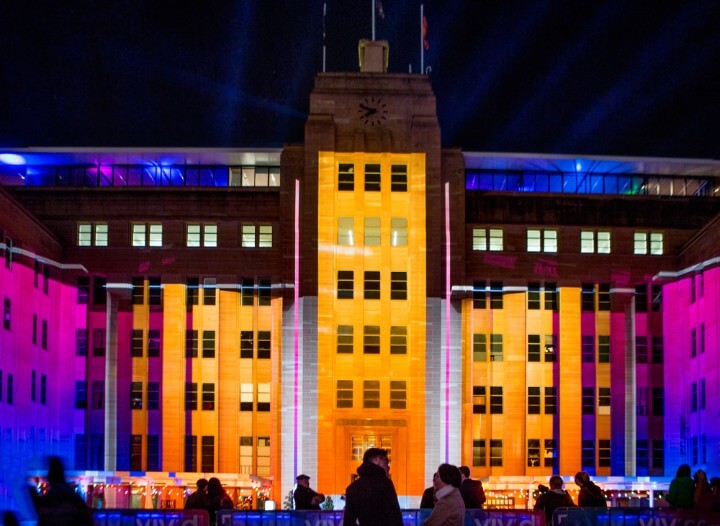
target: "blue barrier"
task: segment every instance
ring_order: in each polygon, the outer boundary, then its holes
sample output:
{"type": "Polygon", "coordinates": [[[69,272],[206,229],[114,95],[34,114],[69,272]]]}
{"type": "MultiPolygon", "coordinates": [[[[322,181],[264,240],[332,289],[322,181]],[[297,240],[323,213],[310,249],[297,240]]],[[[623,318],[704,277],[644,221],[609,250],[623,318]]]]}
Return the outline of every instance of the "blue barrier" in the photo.
{"type": "Polygon", "coordinates": [[[139,509],[110,509],[106,510],[93,510],[94,526],[210,526],[209,512],[201,510],[169,510],[167,511],[139,509]]]}
{"type": "Polygon", "coordinates": [[[664,508],[560,508],[553,513],[552,522],[554,526],[720,526],[720,513],[705,513],[693,510],[672,510],[664,508]]]}

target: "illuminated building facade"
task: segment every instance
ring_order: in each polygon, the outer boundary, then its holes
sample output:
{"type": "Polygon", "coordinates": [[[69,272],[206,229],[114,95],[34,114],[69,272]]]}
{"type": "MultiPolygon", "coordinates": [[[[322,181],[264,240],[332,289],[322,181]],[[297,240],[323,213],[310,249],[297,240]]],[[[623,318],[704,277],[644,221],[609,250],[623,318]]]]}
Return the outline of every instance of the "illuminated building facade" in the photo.
{"type": "Polygon", "coordinates": [[[0,332],[0,486],[7,503],[27,470],[42,470],[45,454],[62,454],[71,469],[103,481],[153,478],[171,486],[190,484],[202,474],[220,474],[225,484],[239,488],[236,498],[273,481],[269,496],[280,505],[299,472],[308,473],[318,491],[339,496],[349,484],[364,449],[373,445],[391,449],[391,474],[406,507],[413,507],[441,461],[467,465],[492,488],[503,477],[525,487],[554,473],[621,477],[670,476],[683,461],[714,474],[720,470],[720,432],[713,416],[720,412],[720,243],[720,166],[718,162],[467,153],[442,147],[429,78],[375,71],[318,74],[311,99],[304,144],[273,150],[24,149],[3,155],[0,224],[5,261],[0,270],[3,322],[0,332]]]}

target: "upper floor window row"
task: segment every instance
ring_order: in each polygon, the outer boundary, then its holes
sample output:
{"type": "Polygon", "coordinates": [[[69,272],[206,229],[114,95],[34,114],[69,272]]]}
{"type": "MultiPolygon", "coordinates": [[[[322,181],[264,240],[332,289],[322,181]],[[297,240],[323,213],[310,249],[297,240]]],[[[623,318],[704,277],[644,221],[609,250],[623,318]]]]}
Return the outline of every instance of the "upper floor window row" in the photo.
{"type": "MultiPolygon", "coordinates": [[[[358,238],[355,234],[355,217],[338,217],[337,226],[337,244],[344,246],[354,246],[359,244],[358,238]]],[[[379,246],[382,242],[382,237],[381,218],[377,217],[364,217],[363,245],[368,246],[379,246]]],[[[393,217],[390,221],[390,246],[407,246],[408,242],[408,222],[407,218],[399,217],[393,217]]]]}
{"type": "MultiPolygon", "coordinates": [[[[408,185],[408,173],[406,164],[392,164],[390,168],[390,173],[383,176],[381,164],[377,163],[367,163],[363,165],[364,170],[363,175],[363,187],[365,192],[380,192],[383,186],[383,179],[387,180],[387,176],[389,175],[390,190],[394,192],[406,192],[408,185]]],[[[355,165],[351,163],[340,163],[338,167],[338,178],[337,182],[339,191],[354,191],[356,188],[356,180],[355,165]]]]}
{"type": "Polygon", "coordinates": [[[485,170],[471,169],[466,170],[466,190],[475,190],[509,192],[584,194],[634,195],[646,196],[651,195],[717,197],[715,180],[711,178],[694,178],[679,176],[650,176],[626,174],[592,174],[583,172],[581,165],[578,171],[565,173],[534,171],[485,170]]]}
{"type": "Polygon", "coordinates": [[[27,166],[24,180],[26,186],[95,187],[241,187],[279,188],[281,179],[280,166],[243,165],[239,166],[216,165],[212,166],[165,166],[154,164],[148,165],[65,166],[27,166]]]}
{"type": "MultiPolygon", "coordinates": [[[[557,229],[549,229],[531,228],[526,231],[526,252],[558,253],[559,249],[559,234],[557,229]]],[[[581,230],[580,235],[580,253],[587,254],[610,254],[612,250],[612,232],[604,230],[581,230]]],[[[502,228],[494,228],[472,228],[472,250],[477,251],[504,251],[504,232],[502,228]]],[[[639,231],[634,233],[633,242],[633,254],[640,255],[662,255],[664,251],[664,234],[660,232],[645,232],[639,231]]]]}
{"type": "MultiPolygon", "coordinates": [[[[185,246],[190,247],[198,247],[213,248],[218,246],[218,226],[214,223],[186,223],[185,246]]],[[[130,241],[131,247],[163,247],[163,225],[159,223],[132,223],[130,241]]],[[[240,243],[243,248],[271,248],[273,244],[273,225],[242,224],[241,229],[241,236],[240,243]]],[[[108,224],[100,222],[86,222],[77,224],[77,246],[86,246],[107,247],[109,236],[108,224]]]]}

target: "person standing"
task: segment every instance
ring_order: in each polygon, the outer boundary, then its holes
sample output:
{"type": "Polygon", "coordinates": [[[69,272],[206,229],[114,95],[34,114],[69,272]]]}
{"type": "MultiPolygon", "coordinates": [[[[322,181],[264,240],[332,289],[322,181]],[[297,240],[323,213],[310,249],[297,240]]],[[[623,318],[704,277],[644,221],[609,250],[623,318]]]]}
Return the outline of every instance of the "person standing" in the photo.
{"type": "Polygon", "coordinates": [[[429,517],[424,523],[425,526],[463,526],[465,517],[465,505],[459,489],[461,482],[461,473],[456,466],[448,464],[441,464],[433,477],[433,485],[437,501],[429,517]]]}
{"type": "Polygon", "coordinates": [[[550,489],[546,492],[541,494],[537,499],[533,509],[543,511],[545,516],[546,524],[551,526],[553,513],[556,509],[566,507],[576,507],[571,497],[563,488],[564,483],[562,478],[557,475],[553,475],[549,480],[550,489]]]}
{"type": "Polygon", "coordinates": [[[607,508],[607,503],[602,489],[590,480],[590,476],[587,472],[581,471],[576,474],[574,480],[576,485],[580,486],[580,491],[578,497],[578,501],[577,505],[580,507],[598,507],[607,508]]]}
{"type": "Polygon", "coordinates": [[[49,468],[47,479],[49,488],[45,494],[36,498],[35,502],[38,519],[38,526],[93,526],[93,519],[91,511],[85,502],[66,481],[64,467],[59,457],[53,455],[49,461],[49,468]]]}
{"type": "Polygon", "coordinates": [[[434,508],[435,500],[434,487],[430,486],[424,490],[421,500],[420,505],[420,509],[430,509],[434,508]]]}
{"type": "Polygon", "coordinates": [[[294,504],[295,510],[320,510],[320,505],[325,499],[324,495],[311,489],[309,483],[310,477],[304,474],[296,476],[297,485],[293,493],[294,504]]]}
{"type": "Polygon", "coordinates": [[[343,514],[343,525],[348,526],[403,526],[403,521],[396,491],[392,482],[388,476],[389,470],[389,460],[386,450],[379,448],[369,448],[364,454],[362,464],[356,469],[359,477],[346,488],[346,503],[343,514]]]}
{"type": "Polygon", "coordinates": [[[695,484],[695,489],[693,495],[694,508],[704,513],[710,512],[712,510],[713,502],[712,492],[705,471],[699,470],[694,473],[693,479],[695,484]]]}
{"type": "Polygon", "coordinates": [[[210,505],[210,511],[209,509],[211,525],[215,525],[217,520],[217,512],[222,509],[233,509],[234,505],[232,500],[224,489],[219,479],[215,477],[211,477],[208,482],[208,494],[210,505]]]}
{"type": "Polygon", "coordinates": [[[483,486],[481,481],[472,479],[470,477],[470,469],[466,466],[460,466],[459,469],[461,476],[460,492],[464,502],[466,509],[481,509],[486,499],[483,486]]]}
{"type": "Polygon", "coordinates": [[[673,509],[692,509],[694,504],[693,499],[695,488],[695,484],[691,476],[691,467],[687,464],[683,464],[678,467],[675,478],[671,482],[667,496],[667,501],[673,509]]]}

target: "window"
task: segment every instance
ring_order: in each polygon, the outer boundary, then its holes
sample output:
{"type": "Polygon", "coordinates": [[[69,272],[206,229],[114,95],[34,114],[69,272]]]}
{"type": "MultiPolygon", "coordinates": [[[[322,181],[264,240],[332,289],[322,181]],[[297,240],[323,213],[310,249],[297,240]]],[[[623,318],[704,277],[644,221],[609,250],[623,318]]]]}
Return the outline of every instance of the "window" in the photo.
{"type": "Polygon", "coordinates": [[[634,254],[639,255],[643,255],[647,254],[654,255],[662,255],[664,252],[664,237],[663,233],[657,232],[652,232],[648,234],[647,232],[634,232],[634,254]]]}
{"type": "Polygon", "coordinates": [[[271,306],[271,293],[272,287],[271,280],[266,278],[258,278],[258,306],[271,306]]]}
{"type": "Polygon", "coordinates": [[[148,280],[148,304],[152,306],[158,306],[162,304],[162,290],[161,279],[158,277],[149,277],[148,280]]]}
{"type": "Polygon", "coordinates": [[[704,378],[700,380],[700,409],[706,409],[706,383],[704,378]]]}
{"type": "Polygon", "coordinates": [[[540,467],[540,439],[527,439],[527,467],[540,467]]]}
{"type": "Polygon", "coordinates": [[[691,357],[695,357],[697,354],[697,332],[696,328],[692,328],[690,332],[690,341],[691,357]]]}
{"type": "Polygon", "coordinates": [[[380,299],[380,271],[364,271],[364,299],[380,299]]]}
{"type": "Polygon", "coordinates": [[[611,306],[610,293],[610,284],[606,283],[602,283],[598,285],[598,311],[610,311],[611,306]]]}
{"type": "Polygon", "coordinates": [[[159,435],[147,435],[147,460],[146,467],[147,471],[159,471],[160,467],[160,454],[159,435]]]}
{"type": "Polygon", "coordinates": [[[494,281],[490,283],[490,309],[503,309],[503,283],[501,282],[494,281]]]}
{"type": "Polygon", "coordinates": [[[485,414],[487,405],[486,390],[486,386],[473,386],[473,414],[485,414]]]}
{"type": "Polygon", "coordinates": [[[271,359],[271,331],[258,331],[257,354],[257,359],[271,359]]]}
{"type": "Polygon", "coordinates": [[[490,360],[499,362],[503,360],[503,334],[491,334],[490,356],[490,360]]]}
{"type": "Polygon", "coordinates": [[[132,247],[143,247],[147,246],[152,247],[162,247],[163,245],[162,237],[163,229],[162,224],[156,223],[145,224],[141,223],[134,223],[132,226],[132,247]]]}
{"type": "Polygon", "coordinates": [[[648,388],[644,387],[638,387],[636,395],[636,414],[639,416],[648,416],[648,388]]]}
{"type": "Polygon", "coordinates": [[[202,287],[203,293],[203,305],[216,305],[216,278],[204,278],[202,287]]]}
{"type": "Polygon", "coordinates": [[[185,382],[185,410],[188,411],[197,410],[198,406],[198,384],[195,382],[185,382]]]}
{"type": "Polygon", "coordinates": [[[83,381],[75,381],[75,409],[83,409],[87,408],[87,382],[83,381]]]}
{"type": "Polygon", "coordinates": [[[12,239],[8,237],[5,241],[6,246],[5,251],[5,264],[7,269],[12,269],[13,253],[13,243],[12,239]]]}
{"type": "Polygon", "coordinates": [[[390,380],[390,409],[406,409],[407,392],[406,389],[406,381],[390,380]]]}
{"type": "Polygon", "coordinates": [[[105,357],[106,342],[105,333],[105,329],[101,328],[93,329],[93,356],[98,357],[105,357]]]}
{"type": "Polygon", "coordinates": [[[258,475],[266,477],[270,475],[270,437],[264,436],[259,436],[257,440],[257,457],[258,475]]]}
{"type": "Polygon", "coordinates": [[[648,303],[647,298],[647,284],[642,284],[635,287],[635,292],[634,296],[635,300],[635,312],[647,312],[648,303]]]}
{"type": "Polygon", "coordinates": [[[540,344],[540,335],[534,334],[528,334],[527,338],[527,342],[528,362],[540,362],[541,351],[540,344]]]}
{"type": "Polygon", "coordinates": [[[545,283],[544,290],[545,288],[545,307],[544,305],[545,310],[558,311],[559,309],[559,297],[557,287],[555,283],[545,283]]]}
{"type": "Polygon", "coordinates": [[[487,339],[485,334],[477,333],[473,335],[473,362],[487,362],[487,339]]]}
{"type": "Polygon", "coordinates": [[[90,295],[90,281],[89,277],[85,276],[78,276],[77,281],[77,304],[88,304],[90,295]]]}
{"type": "Polygon", "coordinates": [[[159,410],[160,401],[159,382],[148,382],[147,402],[147,406],[148,410],[159,410]]]}
{"type": "Polygon", "coordinates": [[[607,254],[611,252],[611,233],[608,231],[600,231],[596,232],[592,231],[581,231],[581,253],[600,253],[607,254]]]}
{"type": "Polygon", "coordinates": [[[705,327],[704,323],[701,323],[699,329],[699,337],[700,335],[699,342],[699,351],[701,354],[705,353],[705,327]]]}
{"type": "Polygon", "coordinates": [[[381,169],[380,164],[365,164],[365,192],[379,192],[381,189],[381,169]]]}
{"type": "Polygon", "coordinates": [[[635,340],[636,352],[636,363],[641,364],[648,364],[648,341],[647,336],[636,336],[635,340]]]}
{"type": "Polygon", "coordinates": [[[241,282],[241,306],[254,306],[254,278],[243,278],[241,282]]]}
{"type": "Polygon", "coordinates": [[[197,436],[193,435],[186,435],[185,438],[184,465],[186,471],[191,472],[195,472],[197,469],[197,436]]]}
{"type": "Polygon", "coordinates": [[[77,226],[77,242],[78,246],[108,246],[108,225],[105,223],[79,223],[77,226]]]}
{"type": "Polygon", "coordinates": [[[652,387],[652,416],[664,416],[664,389],[661,387],[652,387]]]}
{"type": "Polygon", "coordinates": [[[47,397],[47,377],[45,374],[41,374],[40,383],[40,403],[44,405],[45,403],[46,405],[47,397]]]}
{"type": "Polygon", "coordinates": [[[604,415],[610,414],[611,399],[610,388],[608,387],[598,387],[598,413],[604,415]]]}
{"type": "Polygon", "coordinates": [[[336,408],[353,408],[353,380],[337,380],[336,408]]]}
{"type": "Polygon", "coordinates": [[[14,397],[14,389],[13,391],[14,383],[14,376],[11,374],[7,374],[6,384],[7,388],[6,393],[6,400],[8,405],[12,405],[14,397]]]}
{"type": "Polygon", "coordinates": [[[217,225],[213,223],[206,223],[202,224],[196,223],[188,223],[186,233],[186,247],[217,247],[217,240],[218,234],[217,225]]]}
{"type": "Polygon", "coordinates": [[[503,465],[502,439],[490,439],[490,466],[493,467],[497,466],[500,467],[503,465]]]}
{"type": "Polygon", "coordinates": [[[252,248],[256,246],[256,229],[255,225],[242,225],[242,231],[241,246],[245,248],[252,248]]]}
{"type": "Polygon", "coordinates": [[[391,300],[407,300],[407,272],[391,272],[391,300]]]}
{"type": "Polygon", "coordinates": [[[380,382],[375,380],[363,380],[363,409],[374,408],[380,408],[380,382]]]}
{"type": "Polygon", "coordinates": [[[610,363],[610,337],[607,335],[598,335],[598,363],[610,363]]]}
{"type": "Polygon", "coordinates": [[[240,411],[252,411],[254,404],[254,391],[253,384],[245,383],[244,382],[241,386],[240,395],[240,411]]]}
{"type": "Polygon", "coordinates": [[[527,410],[528,414],[540,414],[541,410],[541,406],[540,387],[528,387],[528,408],[527,410]]]}
{"type": "Polygon", "coordinates": [[[581,463],[582,468],[589,470],[595,470],[595,449],[593,440],[582,440],[581,463]]]}
{"type": "Polygon", "coordinates": [[[88,333],[87,329],[76,329],[76,356],[87,356],[88,346],[88,333]]]}
{"type": "Polygon", "coordinates": [[[661,471],[664,470],[664,440],[652,440],[652,466],[653,470],[661,471]]]}
{"type": "Polygon", "coordinates": [[[202,355],[203,358],[215,358],[215,330],[203,330],[202,355]]]}
{"type": "Polygon", "coordinates": [[[273,238],[272,225],[259,225],[258,244],[258,248],[271,248],[273,245],[273,238]]]}
{"type": "Polygon", "coordinates": [[[337,332],[337,354],[353,354],[353,331],[354,329],[352,325],[338,325],[337,332]]]}
{"type": "Polygon", "coordinates": [[[41,325],[41,348],[43,349],[47,349],[48,347],[48,321],[46,320],[42,320],[41,325]]]}
{"type": "Polygon", "coordinates": [[[594,284],[582,284],[581,293],[581,310],[585,312],[589,311],[594,313],[595,307],[595,293],[594,284]]]}
{"type": "Polygon", "coordinates": [[[406,192],[408,183],[407,165],[403,164],[399,165],[393,164],[391,167],[391,191],[396,192],[406,192]]]}
{"type": "Polygon", "coordinates": [[[259,383],[258,385],[257,410],[260,412],[270,412],[271,394],[270,383],[259,383]]]}
{"type": "Polygon", "coordinates": [[[338,191],[354,191],[354,164],[344,164],[340,163],[338,171],[338,191]]]}
{"type": "Polygon", "coordinates": [[[527,229],[527,252],[540,252],[553,253],[557,252],[558,247],[557,240],[557,230],[551,229],[527,229]]]}
{"type": "Polygon", "coordinates": [[[544,467],[553,467],[556,465],[557,453],[557,441],[553,439],[545,439],[544,444],[544,467]]]}
{"type": "Polygon", "coordinates": [[[379,217],[366,217],[365,221],[364,242],[365,246],[379,246],[381,243],[381,221],[379,217]]]}
{"type": "Polygon", "coordinates": [[[132,305],[144,305],[144,279],[140,277],[133,277],[131,281],[132,289],[131,297],[132,305]]]}
{"type": "Polygon", "coordinates": [[[407,328],[404,326],[391,326],[390,331],[390,354],[407,354],[407,328]]]}
{"type": "Polygon", "coordinates": [[[583,363],[594,363],[595,359],[594,336],[590,335],[581,335],[581,355],[583,363]]]}
{"type": "Polygon", "coordinates": [[[652,312],[660,312],[662,309],[662,285],[651,285],[651,308],[652,312]]]}
{"type": "Polygon", "coordinates": [[[557,414],[557,388],[553,386],[554,387],[545,387],[545,414],[557,414]]]}
{"type": "Polygon", "coordinates": [[[473,284],[473,309],[486,309],[486,283],[483,281],[474,281],[473,284]]]}
{"type": "Polygon", "coordinates": [[[143,405],[143,401],[142,382],[131,382],[130,387],[130,408],[133,410],[138,410],[142,409],[143,405]]]}
{"type": "Polygon", "coordinates": [[[610,440],[604,440],[602,439],[598,441],[598,467],[611,467],[611,453],[610,440]]]}
{"type": "Polygon", "coordinates": [[[129,467],[131,471],[142,471],[142,435],[130,435],[130,465],[129,467]]]}
{"type": "Polygon", "coordinates": [[[215,436],[202,436],[201,443],[201,471],[206,472],[211,472],[215,471],[214,466],[214,446],[215,436]]]}
{"type": "Polygon", "coordinates": [[[161,341],[161,331],[158,329],[150,329],[148,332],[148,357],[160,357],[161,341]]]}
{"type": "Polygon", "coordinates": [[[3,319],[3,325],[4,329],[9,330],[11,329],[11,300],[8,298],[4,298],[3,319]]]}
{"type": "Polygon", "coordinates": [[[101,410],[104,409],[105,387],[105,382],[101,380],[92,382],[91,403],[91,409],[101,410]]]}
{"type": "Polygon", "coordinates": [[[558,347],[557,339],[557,335],[553,334],[546,334],[544,337],[544,356],[545,362],[556,362],[559,348],[558,347]]]}
{"type": "Polygon", "coordinates": [[[407,222],[407,218],[393,217],[391,220],[391,246],[407,246],[408,232],[407,222]]]}
{"type": "Polygon", "coordinates": [[[364,354],[380,354],[380,326],[364,326],[364,333],[363,350],[364,354]]]}
{"type": "Polygon", "coordinates": [[[594,387],[582,387],[582,415],[591,415],[595,414],[595,391],[594,387]]]}
{"type": "Polygon", "coordinates": [[[249,474],[253,472],[253,436],[240,436],[240,473],[249,474]]]}
{"type": "Polygon", "coordinates": [[[354,217],[338,217],[338,223],[337,244],[343,246],[354,246],[354,217]]]}
{"type": "Polygon", "coordinates": [[[354,271],[347,271],[339,270],[338,275],[337,298],[340,299],[353,299],[354,279],[354,271]]]}
{"type": "Polygon", "coordinates": [[[540,302],[540,283],[534,282],[528,283],[527,306],[528,310],[540,310],[541,303],[540,302]]]}
{"type": "Polygon", "coordinates": [[[192,305],[199,305],[199,278],[186,278],[186,304],[188,312],[192,312],[192,305]]]}
{"type": "Polygon", "coordinates": [[[691,403],[691,412],[696,412],[698,408],[698,387],[697,382],[691,382],[691,391],[690,395],[691,403]]]}
{"type": "Polygon", "coordinates": [[[486,466],[486,460],[487,456],[486,449],[486,441],[483,439],[473,439],[473,454],[472,463],[473,467],[482,467],[486,466]]]}
{"type": "Polygon", "coordinates": [[[503,386],[490,386],[490,414],[503,414],[503,386]]]}
{"type": "Polygon", "coordinates": [[[202,383],[202,411],[215,411],[215,383],[202,383]]]}
{"type": "Polygon", "coordinates": [[[638,439],[636,442],[636,457],[637,467],[645,469],[649,468],[649,460],[648,439],[638,439]]]}
{"type": "Polygon", "coordinates": [[[652,363],[657,364],[663,364],[663,357],[664,353],[663,348],[663,336],[652,336],[652,344],[651,353],[652,363]]]}
{"type": "Polygon", "coordinates": [[[490,229],[482,228],[473,228],[473,250],[480,251],[502,251],[504,247],[503,240],[503,230],[491,228],[490,229]]]}
{"type": "Polygon", "coordinates": [[[185,358],[197,358],[198,354],[198,331],[191,329],[186,330],[185,351],[185,358]]]}
{"type": "Polygon", "coordinates": [[[133,329],[131,332],[131,357],[142,357],[143,355],[144,333],[142,329],[133,329]]]}

